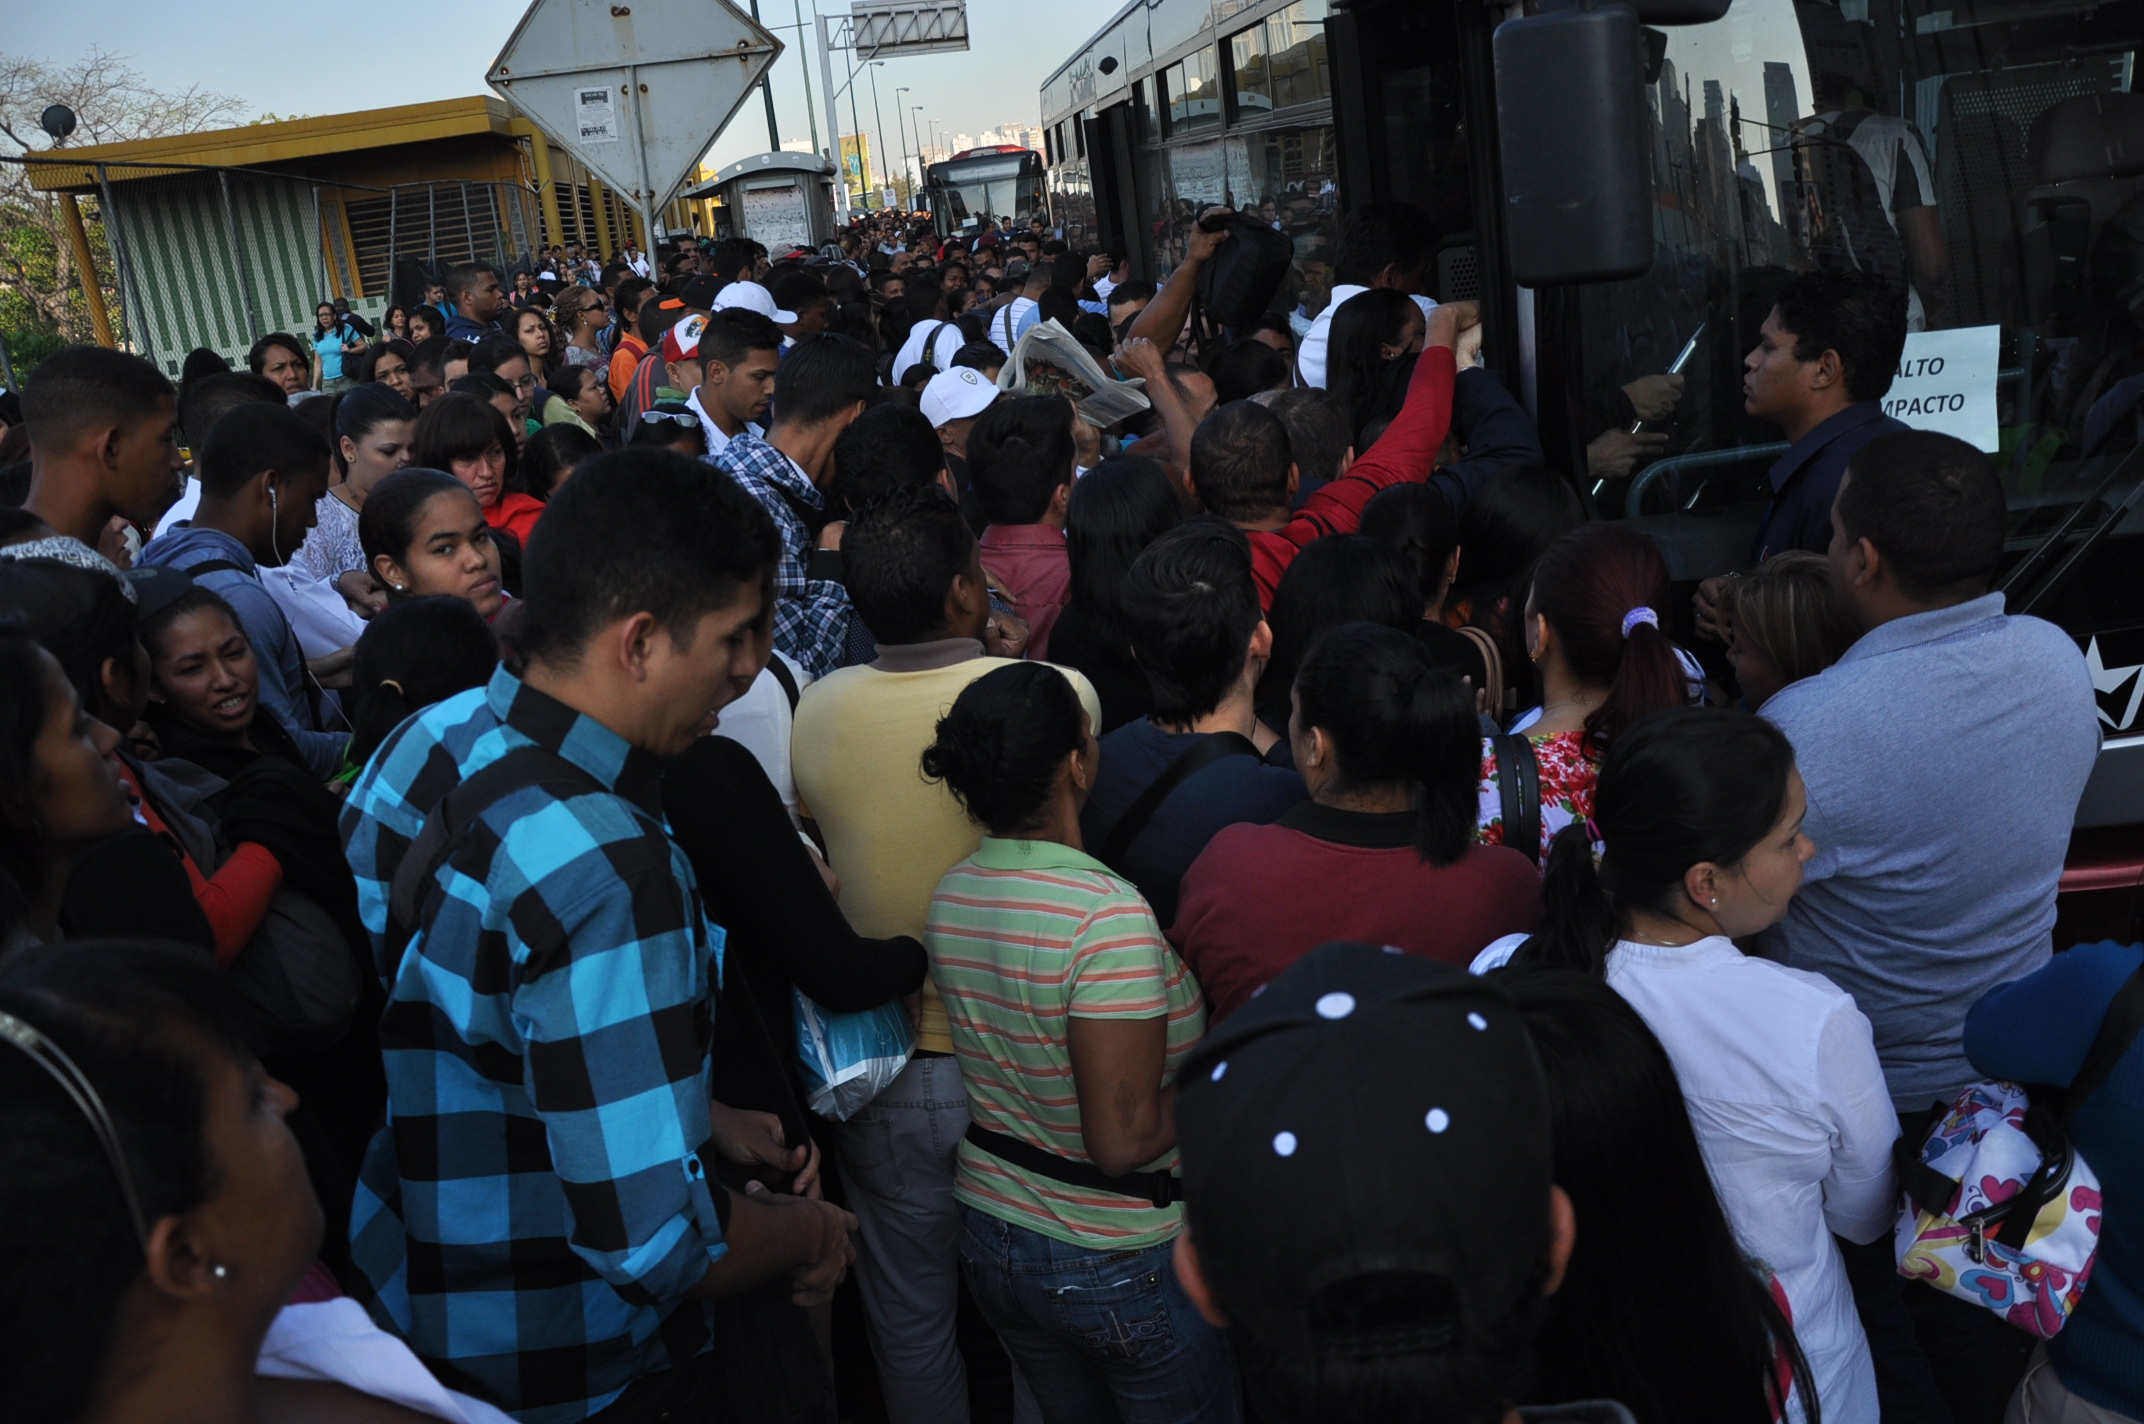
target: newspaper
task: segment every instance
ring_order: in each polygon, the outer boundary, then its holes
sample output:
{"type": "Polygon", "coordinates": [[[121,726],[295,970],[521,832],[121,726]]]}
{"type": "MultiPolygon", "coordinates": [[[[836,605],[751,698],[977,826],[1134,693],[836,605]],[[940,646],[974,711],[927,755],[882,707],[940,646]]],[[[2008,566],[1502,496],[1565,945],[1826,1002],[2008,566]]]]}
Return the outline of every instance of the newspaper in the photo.
{"type": "Polygon", "coordinates": [[[998,379],[1000,389],[1035,394],[1059,394],[1072,398],[1082,418],[1095,427],[1105,428],[1151,407],[1140,379],[1118,381],[1095,360],[1081,343],[1055,319],[1036,323],[1023,334],[998,379]]]}

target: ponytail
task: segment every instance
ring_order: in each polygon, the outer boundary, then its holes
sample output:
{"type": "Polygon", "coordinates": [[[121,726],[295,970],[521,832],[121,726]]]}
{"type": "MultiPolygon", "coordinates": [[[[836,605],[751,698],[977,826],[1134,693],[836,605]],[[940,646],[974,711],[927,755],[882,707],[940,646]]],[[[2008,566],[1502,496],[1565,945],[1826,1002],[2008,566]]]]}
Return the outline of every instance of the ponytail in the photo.
{"type": "Polygon", "coordinates": [[[1364,621],[1332,628],[1313,644],[1294,683],[1303,727],[1323,729],[1331,739],[1342,789],[1406,784],[1417,790],[1417,851],[1423,861],[1440,868],[1459,861],[1473,841],[1480,756],[1479,728],[1471,697],[1461,679],[1433,667],[1419,641],[1408,634],[1364,621]]]}
{"type": "Polygon", "coordinates": [[[1791,744],[1778,728],[1751,713],[1729,709],[1680,707],[1646,715],[1617,736],[1601,762],[1592,819],[1568,825],[1555,835],[1544,874],[1543,928],[1515,954],[1513,963],[1604,972],[1608,950],[1625,931],[1631,910],[1670,911],[1690,867],[1709,862],[1731,870],[1771,833],[1783,813],[1794,762],[1791,744]],[[1597,866],[1591,851],[1595,839],[1604,847],[1597,866]]]}
{"type": "Polygon", "coordinates": [[[1637,605],[1623,616],[1632,623],[1606,699],[1584,720],[1587,739],[1596,748],[1606,747],[1638,717],[1653,711],[1689,705],[1688,678],[1671,642],[1656,622],[1636,619],[1635,615],[1655,611],[1647,605],[1637,605]]]}
{"type": "Polygon", "coordinates": [[[1563,534],[1543,553],[1534,577],[1530,611],[1548,621],[1574,674],[1589,685],[1608,688],[1607,697],[1584,721],[1587,749],[1597,757],[1638,719],[1652,712],[1689,705],[1687,678],[1659,620],[1671,597],[1665,562],[1649,537],[1620,525],[1594,523],[1563,534]]]}
{"type": "Polygon", "coordinates": [[[1589,823],[1579,819],[1559,830],[1553,838],[1543,877],[1543,912],[1540,930],[1517,950],[1511,962],[1516,966],[1573,969],[1595,977],[1604,976],[1608,952],[1622,931],[1622,916],[1609,893],[1594,862],[1589,823]]]}
{"type": "Polygon", "coordinates": [[[402,600],[371,619],[354,647],[352,664],[353,734],[348,755],[353,764],[362,766],[396,728],[415,713],[456,694],[488,682],[500,658],[496,634],[465,598],[436,594],[402,600]]]}

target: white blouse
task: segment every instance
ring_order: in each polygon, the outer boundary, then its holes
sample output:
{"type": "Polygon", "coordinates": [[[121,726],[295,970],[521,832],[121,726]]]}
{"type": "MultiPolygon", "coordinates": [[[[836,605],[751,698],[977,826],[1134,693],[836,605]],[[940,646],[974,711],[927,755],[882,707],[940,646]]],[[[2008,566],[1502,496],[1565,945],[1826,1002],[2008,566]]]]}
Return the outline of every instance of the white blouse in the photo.
{"type": "MultiPolygon", "coordinates": [[[[1899,1131],[1867,1021],[1847,994],[1822,976],[1742,954],[1725,936],[1673,948],[1618,941],[1609,954],[1605,979],[1635,1008],[1662,1043],[1676,1071],[1700,1146],[1738,1244],[1775,1274],[1787,1296],[1827,1424],[1877,1424],[1880,1414],[1873,1367],[1833,1234],[1866,1244],[1893,1229],[1896,1195],[1889,1150],[1899,1131]]],[[[1525,937],[1513,935],[1490,946],[1473,964],[1477,974],[1504,963],[1525,937]]]]}

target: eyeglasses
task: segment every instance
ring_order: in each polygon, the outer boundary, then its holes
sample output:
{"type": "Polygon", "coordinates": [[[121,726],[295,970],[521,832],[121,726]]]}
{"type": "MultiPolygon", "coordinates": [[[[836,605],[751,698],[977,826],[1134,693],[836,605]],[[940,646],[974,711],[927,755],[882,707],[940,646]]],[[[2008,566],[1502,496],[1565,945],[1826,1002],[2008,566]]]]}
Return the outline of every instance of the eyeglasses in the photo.
{"type": "Polygon", "coordinates": [[[642,421],[675,423],[689,429],[699,429],[701,422],[697,415],[689,411],[679,412],[669,412],[656,409],[651,409],[641,414],[642,421]]]}

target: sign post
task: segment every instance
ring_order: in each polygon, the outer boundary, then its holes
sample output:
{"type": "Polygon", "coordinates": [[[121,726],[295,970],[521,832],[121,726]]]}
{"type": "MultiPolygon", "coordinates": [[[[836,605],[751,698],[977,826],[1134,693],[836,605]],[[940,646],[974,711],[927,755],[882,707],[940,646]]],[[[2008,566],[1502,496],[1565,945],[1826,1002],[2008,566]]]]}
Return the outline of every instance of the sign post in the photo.
{"type": "Polygon", "coordinates": [[[638,213],[652,241],[656,215],[671,195],[691,179],[706,151],[738,111],[782,51],[778,39],[726,0],[534,0],[486,75],[487,82],[546,136],[617,193],[638,213]]]}

